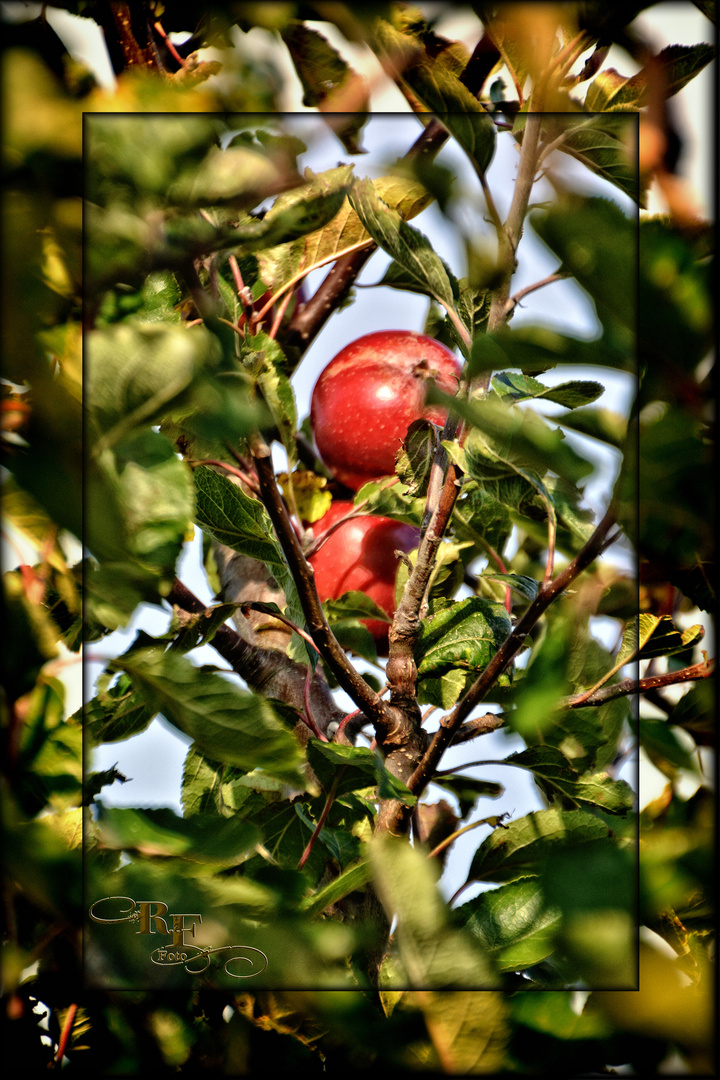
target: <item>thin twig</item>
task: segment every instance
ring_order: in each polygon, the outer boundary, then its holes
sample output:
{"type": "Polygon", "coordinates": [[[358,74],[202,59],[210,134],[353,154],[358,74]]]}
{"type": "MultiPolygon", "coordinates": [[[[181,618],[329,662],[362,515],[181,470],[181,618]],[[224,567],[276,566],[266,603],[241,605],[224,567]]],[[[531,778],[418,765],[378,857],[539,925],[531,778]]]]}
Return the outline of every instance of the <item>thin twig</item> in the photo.
{"type": "Polygon", "coordinates": [[[201,465],[218,467],[230,475],[234,476],[256,493],[259,492],[257,481],[246,472],[220,460],[212,459],[196,459],[188,458],[187,461],[191,467],[201,466],[201,465]]]}
{"type": "Polygon", "coordinates": [[[261,320],[271,307],[277,302],[280,297],[315,270],[355,252],[364,250],[375,243],[370,237],[365,240],[359,241],[314,263],[310,266],[299,271],[282,286],[265,304],[257,314],[257,321],[261,320]]]}
{"type": "Polygon", "coordinates": [[[591,706],[599,706],[620,697],[644,693],[658,688],[712,676],[715,670],[715,659],[713,658],[679,670],[635,680],[627,678],[617,683],[596,690],[589,696],[578,694],[564,699],[558,704],[558,708],[569,709],[591,706]]]}
{"type": "Polygon", "coordinates": [[[537,290],[557,281],[566,279],[572,275],[563,271],[558,273],[554,273],[541,280],[523,288],[508,299],[508,311],[512,310],[524,297],[537,290]]]}
{"type": "Polygon", "coordinates": [[[307,725],[320,740],[327,742],[327,738],[319,729],[314,719],[310,699],[310,694],[313,672],[312,665],[308,662],[304,691],[305,714],[303,718],[307,725]]]}
{"type": "Polygon", "coordinates": [[[55,1057],[53,1067],[57,1067],[62,1061],[69,1039],[71,1035],[78,1007],[77,1003],[72,1003],[68,1008],[67,1012],[59,1038],[55,1057]]]}

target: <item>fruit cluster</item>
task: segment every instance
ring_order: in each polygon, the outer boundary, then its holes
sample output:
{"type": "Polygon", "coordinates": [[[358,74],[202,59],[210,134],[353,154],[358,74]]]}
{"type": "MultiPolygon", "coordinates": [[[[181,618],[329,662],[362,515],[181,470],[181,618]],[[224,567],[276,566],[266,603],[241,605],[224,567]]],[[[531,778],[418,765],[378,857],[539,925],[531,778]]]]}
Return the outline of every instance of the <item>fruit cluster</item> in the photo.
{"type": "MultiPolygon", "coordinates": [[[[326,467],[338,481],[355,492],[366,482],[394,474],[396,455],[411,423],[422,417],[441,426],[446,420],[445,410],[425,404],[428,380],[433,379],[443,391],[455,393],[461,367],[453,353],[442,344],[420,333],[398,330],[366,334],[343,348],[322,372],[312,393],[311,421],[317,449],[326,467]]],[[[408,525],[380,516],[364,515],[352,518],[335,528],[311,558],[320,601],[334,599],[351,590],[362,591],[392,618],[395,608],[396,549],[406,553],[417,547],[420,531],[408,525]]],[[[312,528],[317,541],[354,508],[353,503],[339,499],[312,528]]],[[[387,648],[388,624],[377,620],[365,620],[380,652],[387,648]]]]}

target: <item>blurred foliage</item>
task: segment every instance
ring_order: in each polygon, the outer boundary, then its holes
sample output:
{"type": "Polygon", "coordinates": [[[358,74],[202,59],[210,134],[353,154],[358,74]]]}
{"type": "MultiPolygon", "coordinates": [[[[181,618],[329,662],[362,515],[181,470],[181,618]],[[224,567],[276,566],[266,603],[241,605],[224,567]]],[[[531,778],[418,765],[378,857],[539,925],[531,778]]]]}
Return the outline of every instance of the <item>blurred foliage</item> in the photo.
{"type": "MultiPolygon", "coordinates": [[[[627,697],[564,709],[563,699],[601,685],[612,690],[620,663],[645,658],[669,671],[698,659],[691,610],[714,611],[714,487],[706,360],[713,341],[711,226],[686,217],[676,192],[670,215],[643,218],[639,228],[609,200],[561,188],[528,222],[596,309],[599,335],[588,340],[529,323],[486,334],[497,268],[470,257],[466,278],[445,265],[412,220],[434,198],[457,229],[452,178],[423,157],[375,181],[358,179],[351,164],[302,175],[302,146],[281,120],[292,65],[305,97],[337,136],[339,153],[361,154],[369,120],[367,84],[342,53],[362,44],[395,75],[419,121],[435,113],[483,179],[504,131],[521,146],[535,87],[543,83],[545,116],[541,137],[643,205],[652,170],[671,174],[684,138],[657,103],[681,90],[715,56],[707,42],[648,55],[632,19],[651,4],[471,5],[482,46],[471,56],[419,10],[395,4],[105,4],[91,0],[55,6],[99,26],[106,38],[117,86],[99,88],[44,14],[4,25],[3,508],[6,527],[33,546],[33,563],[12,562],[3,576],[10,632],[3,645],[4,1013],[9,1045],[24,1071],[45,1070],[61,1057],[68,1075],[241,1074],[386,1068],[394,1071],[601,1073],[621,1064],[647,1076],[679,1056],[686,1073],[712,1072],[712,799],[695,747],[714,745],[713,692],[707,679],[672,701],[657,693],[642,703],[636,743],[668,780],[663,793],[633,819],[631,789],[613,776],[633,717],[627,697]],[[301,269],[373,241],[392,258],[383,283],[431,297],[432,334],[463,351],[473,373],[495,372],[490,392],[459,409],[472,431],[463,446],[448,445],[465,479],[429,591],[429,614],[418,643],[421,699],[450,710],[536,594],[552,528],[559,558],[572,559],[593,531],[581,487],[594,466],[565,432],[581,432],[619,451],[618,517],[639,558],[641,583],[598,564],[532,633],[531,660],[492,690],[526,747],[500,762],[487,762],[489,779],[437,777],[469,825],[479,799],[503,790],[491,779],[494,764],[531,774],[546,809],[509,822],[489,818],[464,882],[494,886],[454,909],[438,889],[439,861],[386,836],[371,840],[378,796],[414,799],[372,750],[292,738],[297,709],[237,687],[184,656],[199,640],[212,640],[227,610],[204,631],[174,624],[159,638],[139,635],[107,669],[83,711],[70,715],[67,678],[81,646],[127,624],[140,603],[162,604],[169,593],[183,542],[195,526],[262,562],[283,588],[294,623],[303,623],[293,580],[263,507],[199,460],[229,461],[227,448],[257,430],[301,453],[291,379],[298,349],[255,322],[268,290],[277,294],[301,269]],[[103,805],[103,789],[127,779],[115,769],[83,775],[83,733],[87,748],[142,732],[159,712],[190,740],[182,782],[183,812],[103,805]],[[639,373],[638,394],[629,420],[592,406],[603,384],[571,379],[548,387],[542,373],[563,362],[639,373]],[[359,914],[368,880],[399,922],[393,945],[374,987],[366,975],[376,942],[359,914]],[[628,111],[654,125],[667,151],[638,176],[627,153],[628,111]],[[88,918],[87,899],[151,897],[150,910],[101,909],[114,928],[88,918]],[[612,618],[619,646],[612,654],[592,634],[589,611],[612,618]],[[475,597],[449,606],[481,554],[475,597]],[[162,918],[200,925],[169,946],[162,918]],[[636,75],[602,68],[614,41],[636,75]],[[157,944],[188,952],[189,966],[160,957],[157,944]],[[514,527],[522,539],[509,567],[502,561],[514,527]],[[545,399],[565,410],[550,420],[532,405],[545,399]],[[684,796],[682,782],[695,778],[697,792],[684,796]]],[[[428,481],[427,433],[403,455],[399,483],[361,490],[365,509],[419,525],[428,481]]],[[[357,593],[327,609],[341,641],[363,653],[362,616],[373,613],[357,593]]]]}

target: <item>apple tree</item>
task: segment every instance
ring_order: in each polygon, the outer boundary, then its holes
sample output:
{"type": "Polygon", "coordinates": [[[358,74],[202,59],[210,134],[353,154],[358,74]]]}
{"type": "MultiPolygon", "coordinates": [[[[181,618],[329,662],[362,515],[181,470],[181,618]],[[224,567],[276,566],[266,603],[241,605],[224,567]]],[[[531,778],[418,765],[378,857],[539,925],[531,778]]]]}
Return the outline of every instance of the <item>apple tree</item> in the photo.
{"type": "MultiPolygon", "coordinates": [[[[5,590],[18,630],[6,655],[12,882],[16,1021],[33,1029],[26,1002],[52,999],[53,1053],[111,1063],[111,1053],[179,1069],[241,1071],[275,1039],[273,1060],[455,1072],[530,1071],[538,1055],[566,1071],[661,1061],[672,1049],[702,1066],[709,1056],[708,846],[700,831],[710,799],[700,777],[689,800],[672,789],[680,772],[698,772],[695,748],[707,743],[712,661],[700,646],[713,600],[707,473],[711,455],[703,382],[712,336],[709,234],[674,173],[671,97],[711,58],[703,45],[654,55],[629,29],[634,10],[569,4],[564,13],[479,9],[475,52],[442,38],[421,13],[399,6],[357,18],[346,8],[322,15],[367,44],[421,119],[416,136],[379,170],[364,169],[363,143],[375,130],[360,80],[299,7],[248,4],[239,29],[269,20],[350,164],[312,146],[322,135],[280,115],[160,104],[215,72],[190,66],[168,37],[173,17],[146,20],[147,42],[114,5],[117,66],[162,41],[163,79],[150,115],[86,111],[83,310],[49,225],[38,249],[45,282],[65,304],[47,305],[28,373],[14,367],[8,388],[10,518],[41,542],[41,562],[9,571],[5,590]],[[179,791],[183,810],[117,805],[108,791],[128,781],[119,768],[96,770],[92,752],[144,733],[158,715],[189,742],[179,791]],[[73,956],[59,881],[82,820],[85,863],[82,911],[74,878],[73,921],[83,926],[86,1005],[56,993],[65,953],[52,952],[34,992],[19,977],[40,945],[24,925],[36,910],[73,956]],[[60,648],[94,650],[146,606],[165,613],[161,632],[141,628],[108,663],[78,713],[64,718],[61,685],[45,670],[60,648]],[[333,325],[348,344],[318,377],[307,418],[297,408],[304,361],[333,325]],[[665,795],[641,811],[624,763],[639,747],[669,779],[665,795]],[[497,812],[501,768],[528,774],[540,809],[497,812]],[[567,287],[592,311],[594,336],[569,332],[551,298],[567,287]],[[388,306],[388,327],[368,335],[356,318],[359,285],[388,306]],[[85,357],[83,513],[77,501],[79,369],[74,358],[81,333],[85,357]],[[189,537],[202,538],[204,599],[177,566],[189,537]],[[636,387],[627,415],[599,401],[617,372],[636,387]],[[634,1024],[623,1015],[639,979],[668,986],[655,1003],[640,1002],[634,1024]],[[424,230],[424,213],[455,239],[456,264],[441,255],[424,230]],[[631,78],[603,65],[613,40],[642,64],[631,78]],[[553,265],[544,277],[520,284],[531,240],[553,265]],[[665,186],[668,216],[642,214],[652,176],[665,186]],[[415,327],[398,329],[392,316],[421,297],[425,314],[415,327]],[[666,941],[677,961],[638,942],[638,924],[666,941]],[[475,848],[460,879],[452,849],[472,836],[475,848]],[[83,537],[84,557],[70,567],[61,538],[83,537]],[[150,1008],[148,1056],[129,1045],[150,1008]],[[600,497],[595,446],[615,468],[600,497]],[[38,872],[23,867],[22,842],[43,851],[38,872]],[[38,462],[65,440],[54,476],[38,462]]],[[[44,204],[23,192],[18,175],[14,209],[35,225],[44,204]]],[[[214,42],[230,32],[224,8],[205,27],[214,42]]],[[[42,178],[44,147],[25,161],[42,178]]]]}

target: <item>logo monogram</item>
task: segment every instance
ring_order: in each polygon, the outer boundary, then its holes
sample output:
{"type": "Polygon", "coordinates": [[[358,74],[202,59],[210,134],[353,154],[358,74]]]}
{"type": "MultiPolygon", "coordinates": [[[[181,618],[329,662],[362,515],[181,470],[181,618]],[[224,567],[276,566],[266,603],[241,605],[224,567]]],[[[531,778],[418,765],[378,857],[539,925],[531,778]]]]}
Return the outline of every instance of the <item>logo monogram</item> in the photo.
{"type": "Polygon", "coordinates": [[[182,964],[189,974],[200,974],[209,967],[211,954],[231,951],[233,955],[225,958],[224,971],[233,978],[249,978],[260,974],[268,965],[267,956],[255,947],[238,945],[215,948],[200,946],[186,940],[186,934],[195,937],[196,924],[202,923],[202,915],[198,913],[169,914],[167,905],[161,901],[137,901],[127,896],[111,896],[95,901],[89,909],[89,916],[95,923],[110,924],[130,922],[138,925],[136,933],[146,935],[159,934],[173,938],[169,946],[159,946],[150,953],[150,959],[153,964],[166,967],[182,964]],[[125,902],[130,906],[119,908],[120,914],[110,918],[113,908],[101,908],[101,915],[95,912],[102,905],[111,904],[115,902],[125,902]],[[229,967],[233,964],[250,965],[251,970],[235,971],[229,967]],[[188,925],[184,920],[191,920],[188,925]]]}

